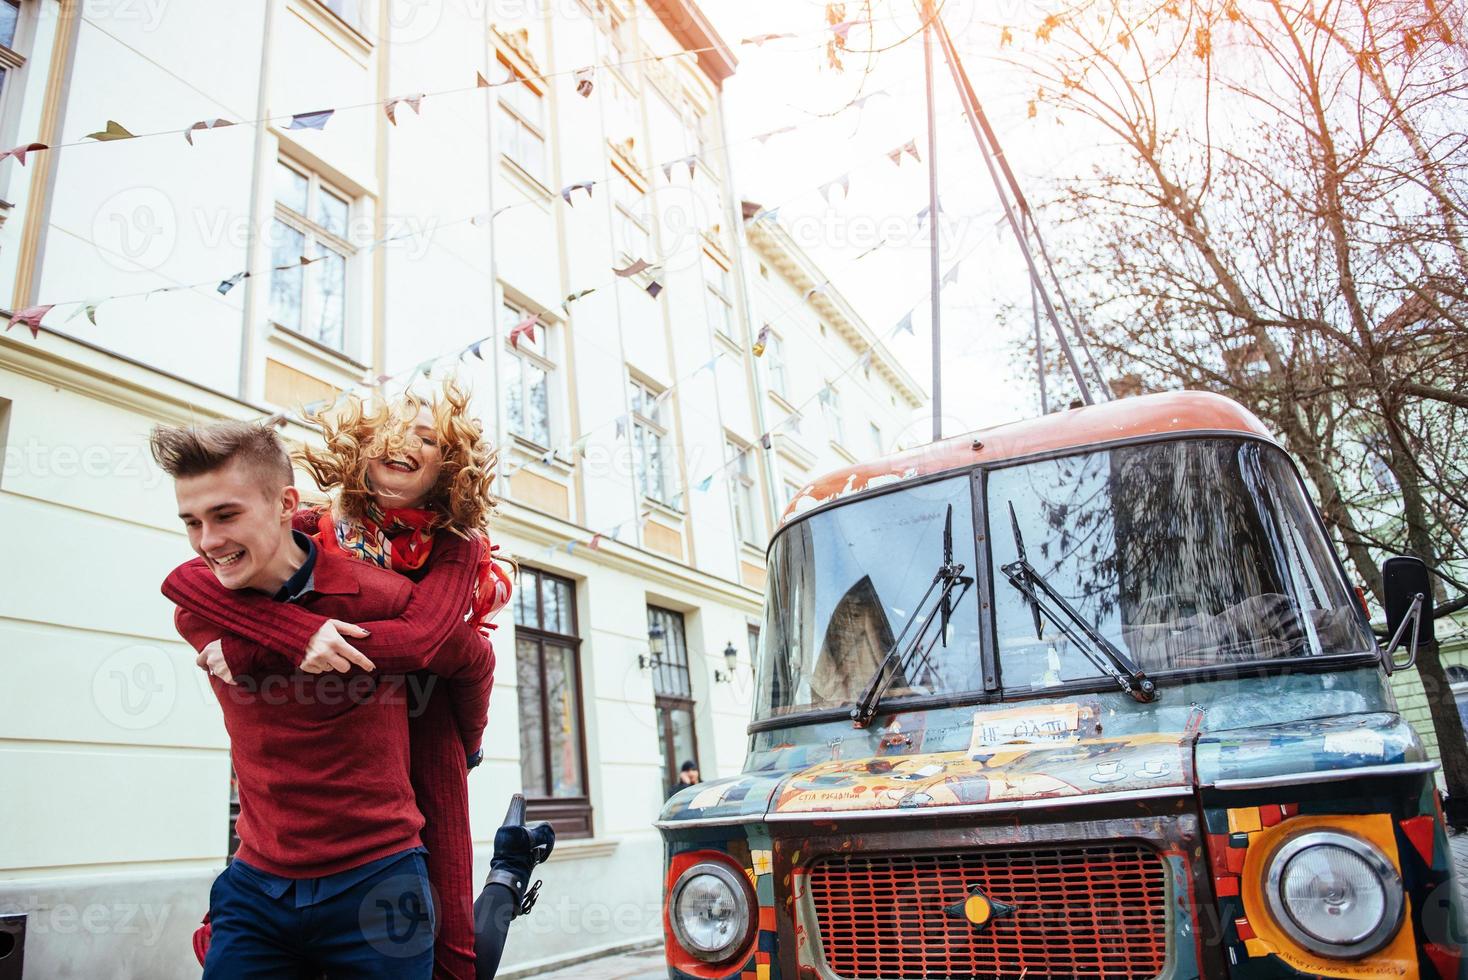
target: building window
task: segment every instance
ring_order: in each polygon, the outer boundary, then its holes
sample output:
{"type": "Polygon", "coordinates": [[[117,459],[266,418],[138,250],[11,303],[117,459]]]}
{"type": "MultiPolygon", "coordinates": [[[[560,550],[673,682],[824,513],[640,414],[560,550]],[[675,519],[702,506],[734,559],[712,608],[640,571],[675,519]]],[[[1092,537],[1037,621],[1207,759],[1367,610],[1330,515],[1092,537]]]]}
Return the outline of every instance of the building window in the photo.
{"type": "Polygon", "coordinates": [[[347,25],[360,32],[363,28],[363,18],[364,14],[360,0],[317,0],[320,4],[334,14],[347,25]]]}
{"type": "MultiPolygon", "coordinates": [[[[546,333],[550,328],[539,323],[532,331],[519,337],[516,344],[506,343],[506,375],[504,387],[508,428],[512,434],[543,449],[551,446],[551,431],[549,387],[555,366],[548,354],[546,333]]],[[[501,333],[508,337],[511,330],[525,318],[525,311],[506,302],[501,308],[501,333]]]]}
{"type": "Polygon", "coordinates": [[[4,93],[4,87],[11,71],[18,69],[25,64],[25,58],[15,50],[16,36],[19,24],[21,9],[19,0],[0,0],[0,94],[4,93]]]}
{"type": "Polygon", "coordinates": [[[660,503],[668,503],[668,473],[672,465],[668,455],[668,441],[664,421],[666,392],[661,392],[634,378],[629,386],[635,471],[634,475],[638,488],[644,497],[660,503]]]}
{"type": "Polygon", "coordinates": [[[884,451],[884,443],[881,429],[876,423],[869,423],[869,434],[874,454],[878,456],[882,455],[884,451]]]}
{"type": "Polygon", "coordinates": [[[678,777],[685,763],[691,762],[696,770],[700,768],[694,724],[694,710],[683,614],[648,605],[648,621],[650,644],[656,650],[660,645],[662,652],[656,658],[652,669],[660,752],[664,766],[664,782],[670,796],[682,788],[678,777]]]}
{"type": "Polygon", "coordinates": [[[833,386],[828,385],[824,402],[824,407],[829,436],[831,441],[844,446],[845,437],[839,391],[833,386]]]}
{"type": "Polygon", "coordinates": [[[730,271],[720,262],[706,251],[702,255],[704,280],[706,288],[705,296],[708,322],[717,332],[726,337],[734,337],[734,322],[730,271]]]}
{"type": "Polygon", "coordinates": [[[768,386],[771,391],[783,398],[787,398],[787,380],[782,338],[772,331],[767,334],[763,358],[767,365],[768,386]]]}
{"type": "Polygon", "coordinates": [[[747,624],[747,651],[752,665],[757,665],[760,646],[760,626],[753,624],[747,624]]]}
{"type": "Polygon", "coordinates": [[[726,444],[728,453],[733,460],[733,478],[731,486],[737,529],[741,542],[755,546],[764,544],[764,521],[757,486],[756,470],[757,464],[753,454],[748,448],[731,441],[726,444]]]}
{"type": "Polygon", "coordinates": [[[527,818],[551,820],[560,837],[591,837],[591,807],[586,778],[585,749],[574,583],[537,569],[520,566],[514,598],[514,611],[522,784],[527,803],[527,818]]]}
{"type": "Polygon", "coordinates": [[[548,185],[544,98],[541,92],[505,61],[500,61],[508,76],[518,82],[499,87],[499,107],[497,137],[501,153],[525,173],[543,186],[548,185]]]}
{"type": "Polygon", "coordinates": [[[331,186],[316,174],[281,160],[276,167],[275,212],[272,228],[271,319],[278,325],[338,351],[344,350],[346,339],[348,261],[354,250],[347,240],[351,217],[351,197],[331,186]],[[303,258],[312,260],[310,265],[300,265],[303,258]]]}
{"type": "Polygon", "coordinates": [[[785,500],[786,506],[799,495],[802,488],[801,484],[788,480],[784,482],[785,500]]]}
{"type": "Polygon", "coordinates": [[[644,259],[650,262],[654,261],[650,228],[651,223],[644,189],[620,170],[616,169],[612,182],[616,241],[623,257],[629,260],[644,259]]]}

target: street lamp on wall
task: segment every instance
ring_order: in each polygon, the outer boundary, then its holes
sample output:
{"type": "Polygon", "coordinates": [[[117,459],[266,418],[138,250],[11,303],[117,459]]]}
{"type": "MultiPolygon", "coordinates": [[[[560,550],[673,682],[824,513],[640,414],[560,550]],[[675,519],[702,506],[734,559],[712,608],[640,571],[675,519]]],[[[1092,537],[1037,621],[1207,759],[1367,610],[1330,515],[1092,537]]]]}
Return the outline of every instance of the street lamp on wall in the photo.
{"type": "Polygon", "coordinates": [[[732,682],[734,672],[738,664],[738,652],[730,641],[723,650],[727,671],[714,670],[714,678],[716,683],[727,683],[732,682]]]}
{"type": "Polygon", "coordinates": [[[639,668],[643,670],[663,665],[664,661],[662,658],[666,648],[666,637],[664,628],[660,625],[656,624],[649,627],[648,636],[648,649],[651,656],[645,655],[639,655],[638,660],[639,668]]]}

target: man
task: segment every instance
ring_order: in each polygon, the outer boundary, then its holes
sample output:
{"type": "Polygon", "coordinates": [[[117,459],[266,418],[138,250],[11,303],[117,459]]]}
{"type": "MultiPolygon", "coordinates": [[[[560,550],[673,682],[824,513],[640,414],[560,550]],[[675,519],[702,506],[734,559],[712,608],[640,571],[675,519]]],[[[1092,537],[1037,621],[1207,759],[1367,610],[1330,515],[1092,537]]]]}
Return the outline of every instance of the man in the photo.
{"type": "MultiPolygon", "coordinates": [[[[432,971],[435,913],[419,834],[424,824],[410,782],[406,689],[400,676],[299,672],[211,681],[229,732],[241,803],[238,855],[216,881],[211,893],[212,939],[205,962],[205,978],[272,977],[314,972],[359,977],[429,977],[432,971]]],[[[413,583],[398,574],[321,549],[290,526],[299,501],[289,457],[270,427],[233,421],[188,428],[158,427],[151,438],[154,458],[174,479],[179,511],[195,553],[227,589],[249,589],[348,623],[394,618],[407,606],[413,583]]],[[[480,668],[488,692],[489,647],[468,623],[460,623],[438,650],[424,650],[420,662],[399,667],[461,674],[480,668]]],[[[222,629],[180,608],[175,626],[199,654],[200,667],[217,661],[222,629]]]]}
{"type": "Polygon", "coordinates": [[[685,760],[682,764],[676,780],[669,789],[667,796],[670,798],[689,786],[695,785],[701,781],[697,764],[692,760],[685,760]]]}

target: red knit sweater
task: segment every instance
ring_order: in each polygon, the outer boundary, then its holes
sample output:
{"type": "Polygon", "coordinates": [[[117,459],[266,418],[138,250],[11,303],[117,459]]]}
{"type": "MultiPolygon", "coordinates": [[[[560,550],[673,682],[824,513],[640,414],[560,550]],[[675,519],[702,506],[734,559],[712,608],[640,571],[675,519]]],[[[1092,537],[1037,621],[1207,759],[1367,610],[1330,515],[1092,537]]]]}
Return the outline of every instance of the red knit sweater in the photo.
{"type": "MultiPolygon", "coordinates": [[[[237,826],[242,860],[271,873],[295,879],[335,874],[418,844],[423,823],[409,778],[410,756],[406,692],[401,678],[331,675],[276,675],[229,685],[210,677],[230,737],[242,808],[237,826]]],[[[390,616],[406,607],[411,584],[391,572],[321,554],[315,569],[315,591],[301,601],[320,616],[390,616]]],[[[220,628],[186,609],[178,609],[174,620],[181,635],[198,651],[222,636],[220,628]]]]}
{"type": "MultiPolygon", "coordinates": [[[[429,669],[453,678],[451,683],[430,688],[430,694],[409,719],[411,785],[424,820],[420,838],[429,851],[428,869],[439,907],[434,976],[440,980],[473,980],[474,968],[472,836],[469,826],[465,753],[476,751],[481,741],[493,677],[494,656],[490,645],[463,622],[481,545],[441,533],[424,577],[416,585],[395,573],[386,573],[412,593],[397,613],[376,615],[367,609],[347,616],[312,605],[279,604],[261,595],[225,590],[208,569],[185,565],[170,575],[163,590],[172,600],[228,629],[222,643],[231,672],[241,679],[288,672],[303,659],[306,642],[329,617],[360,624],[371,631],[371,638],[348,641],[368,655],[379,671],[429,669]]],[[[366,563],[333,555],[334,560],[380,572],[366,563]]],[[[303,521],[314,520],[298,514],[297,528],[304,530],[303,521]]],[[[331,553],[320,548],[318,562],[331,553]]]]}

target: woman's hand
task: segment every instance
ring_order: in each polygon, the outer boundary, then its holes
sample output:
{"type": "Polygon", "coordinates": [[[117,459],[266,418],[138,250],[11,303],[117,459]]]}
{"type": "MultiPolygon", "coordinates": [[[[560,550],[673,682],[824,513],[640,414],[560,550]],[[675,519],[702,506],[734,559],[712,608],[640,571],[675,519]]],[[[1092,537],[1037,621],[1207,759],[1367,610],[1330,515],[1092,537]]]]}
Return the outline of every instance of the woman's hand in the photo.
{"type": "Polygon", "coordinates": [[[307,673],[318,674],[332,671],[347,672],[354,665],[371,672],[375,667],[372,661],[353,647],[344,639],[344,635],[357,638],[368,637],[369,632],[356,625],[333,619],[324,623],[310,639],[300,669],[307,673]]]}
{"type": "Polygon", "coordinates": [[[205,646],[198,654],[196,658],[196,665],[228,684],[237,684],[224,658],[221,640],[214,640],[205,646]]]}

